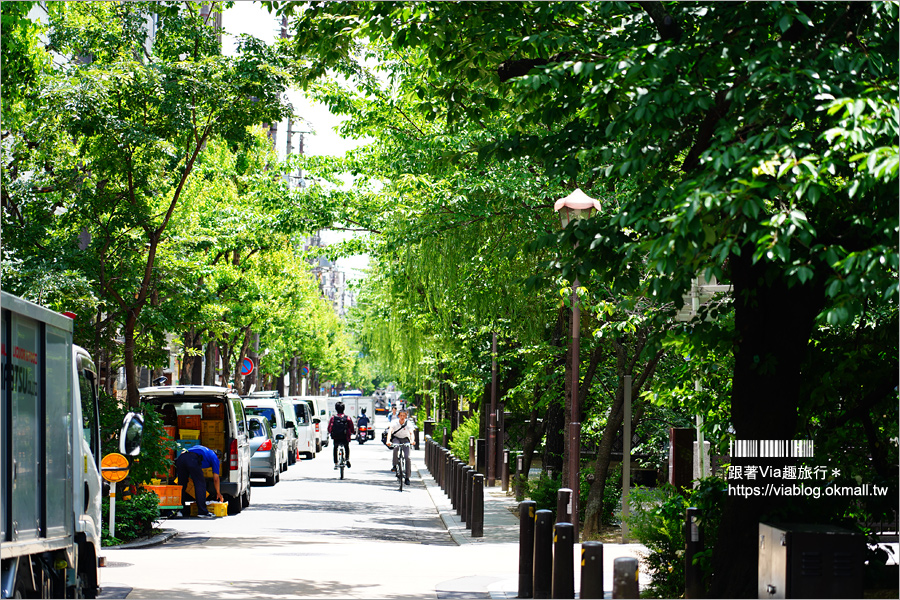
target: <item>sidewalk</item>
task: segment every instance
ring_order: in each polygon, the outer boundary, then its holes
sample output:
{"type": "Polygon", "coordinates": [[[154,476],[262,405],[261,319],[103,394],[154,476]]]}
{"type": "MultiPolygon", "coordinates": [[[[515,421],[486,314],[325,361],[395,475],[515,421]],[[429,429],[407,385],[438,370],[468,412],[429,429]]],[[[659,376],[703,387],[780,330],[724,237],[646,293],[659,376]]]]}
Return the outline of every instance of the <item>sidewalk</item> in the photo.
{"type": "MultiPolygon", "coordinates": [[[[519,534],[518,504],[513,496],[502,491],[500,485],[484,488],[484,537],[472,538],[468,529],[460,519],[447,496],[424,465],[424,451],[413,454],[416,459],[413,467],[418,473],[452,539],[461,547],[469,545],[513,544],[518,546],[519,534]]],[[[487,577],[477,590],[470,588],[463,590],[441,590],[441,597],[500,598],[518,598],[518,573],[514,572],[499,581],[487,577]]],[[[640,553],[646,549],[640,544],[618,544],[604,543],[604,583],[605,597],[611,598],[614,559],[621,557],[634,557],[640,559],[640,553]]],[[[580,560],[576,560],[575,582],[576,598],[580,585],[580,560]]],[[[649,584],[649,576],[639,571],[639,584],[642,588],[649,584]]],[[[580,544],[575,544],[575,556],[580,558],[581,552],[580,544]]]]}

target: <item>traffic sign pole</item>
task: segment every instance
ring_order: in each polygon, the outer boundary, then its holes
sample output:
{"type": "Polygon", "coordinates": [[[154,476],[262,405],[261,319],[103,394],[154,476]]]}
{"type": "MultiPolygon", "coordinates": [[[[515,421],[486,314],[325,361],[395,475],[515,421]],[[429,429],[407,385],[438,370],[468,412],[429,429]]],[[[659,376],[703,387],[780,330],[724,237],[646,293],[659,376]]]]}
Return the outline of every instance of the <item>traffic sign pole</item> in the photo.
{"type": "Polygon", "coordinates": [[[110,495],[109,493],[110,502],[109,534],[111,538],[115,537],[115,515],[116,493],[116,484],[114,481],[110,483],[110,495]]]}

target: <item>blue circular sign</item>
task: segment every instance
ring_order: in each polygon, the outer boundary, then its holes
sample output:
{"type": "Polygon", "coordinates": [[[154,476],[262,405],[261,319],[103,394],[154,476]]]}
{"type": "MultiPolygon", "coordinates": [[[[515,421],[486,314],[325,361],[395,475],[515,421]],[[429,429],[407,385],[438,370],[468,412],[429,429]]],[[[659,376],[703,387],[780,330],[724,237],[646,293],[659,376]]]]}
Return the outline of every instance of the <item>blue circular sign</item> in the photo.
{"type": "Polygon", "coordinates": [[[252,373],[254,369],[254,362],[249,358],[244,358],[241,368],[241,375],[246,376],[252,373]]]}

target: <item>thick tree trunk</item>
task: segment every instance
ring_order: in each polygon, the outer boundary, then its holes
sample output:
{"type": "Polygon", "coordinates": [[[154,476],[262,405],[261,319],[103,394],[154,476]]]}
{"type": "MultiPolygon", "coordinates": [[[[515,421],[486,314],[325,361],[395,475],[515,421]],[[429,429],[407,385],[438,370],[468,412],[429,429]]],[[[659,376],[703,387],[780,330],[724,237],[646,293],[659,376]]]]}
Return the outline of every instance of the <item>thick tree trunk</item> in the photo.
{"type": "Polygon", "coordinates": [[[240,395],[249,393],[245,387],[244,377],[243,379],[240,374],[243,361],[247,354],[249,348],[251,336],[250,335],[250,326],[245,327],[241,345],[237,358],[233,374],[233,378],[236,392],[240,395]]]}
{"type": "MultiPolygon", "coordinates": [[[[824,302],[823,288],[816,282],[787,287],[779,271],[764,264],[752,265],[749,247],[741,256],[731,256],[731,271],[734,293],[736,341],[732,396],[732,421],[738,439],[750,440],[773,439],[786,440],[793,439],[796,431],[802,366],[808,355],[808,342],[814,326],[814,321],[824,302]]],[[[711,597],[751,598],[757,595],[757,534],[759,521],[790,502],[780,497],[741,498],[728,496],[713,555],[713,574],[709,593],[711,597]]],[[[765,459],[753,459],[753,464],[768,465],[765,459]]],[[[783,466],[784,459],[779,459],[774,467],[783,466]]]]}
{"type": "Polygon", "coordinates": [[[209,386],[215,385],[215,377],[217,368],[216,359],[216,344],[214,340],[212,340],[206,343],[205,361],[206,367],[203,379],[203,384],[209,386]]]}

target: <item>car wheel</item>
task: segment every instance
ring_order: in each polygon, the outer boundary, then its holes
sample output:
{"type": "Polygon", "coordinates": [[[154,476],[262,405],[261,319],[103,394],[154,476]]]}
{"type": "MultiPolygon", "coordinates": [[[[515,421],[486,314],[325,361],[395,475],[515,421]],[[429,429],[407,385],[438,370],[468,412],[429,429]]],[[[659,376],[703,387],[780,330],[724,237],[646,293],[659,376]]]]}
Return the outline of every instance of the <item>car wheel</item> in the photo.
{"type": "Polygon", "coordinates": [[[248,485],[245,491],[241,496],[241,500],[242,508],[246,508],[250,506],[251,493],[251,489],[249,485],[248,485]]]}
{"type": "Polygon", "coordinates": [[[228,515],[237,515],[242,511],[243,507],[242,503],[242,499],[239,495],[238,497],[233,497],[228,500],[228,515]]]}
{"type": "Polygon", "coordinates": [[[277,477],[274,473],[273,475],[265,477],[266,484],[269,486],[274,486],[277,482],[278,481],[277,477]]]}
{"type": "Polygon", "coordinates": [[[321,452],[323,447],[321,441],[317,441],[316,444],[316,453],[317,453],[321,452]]]}

